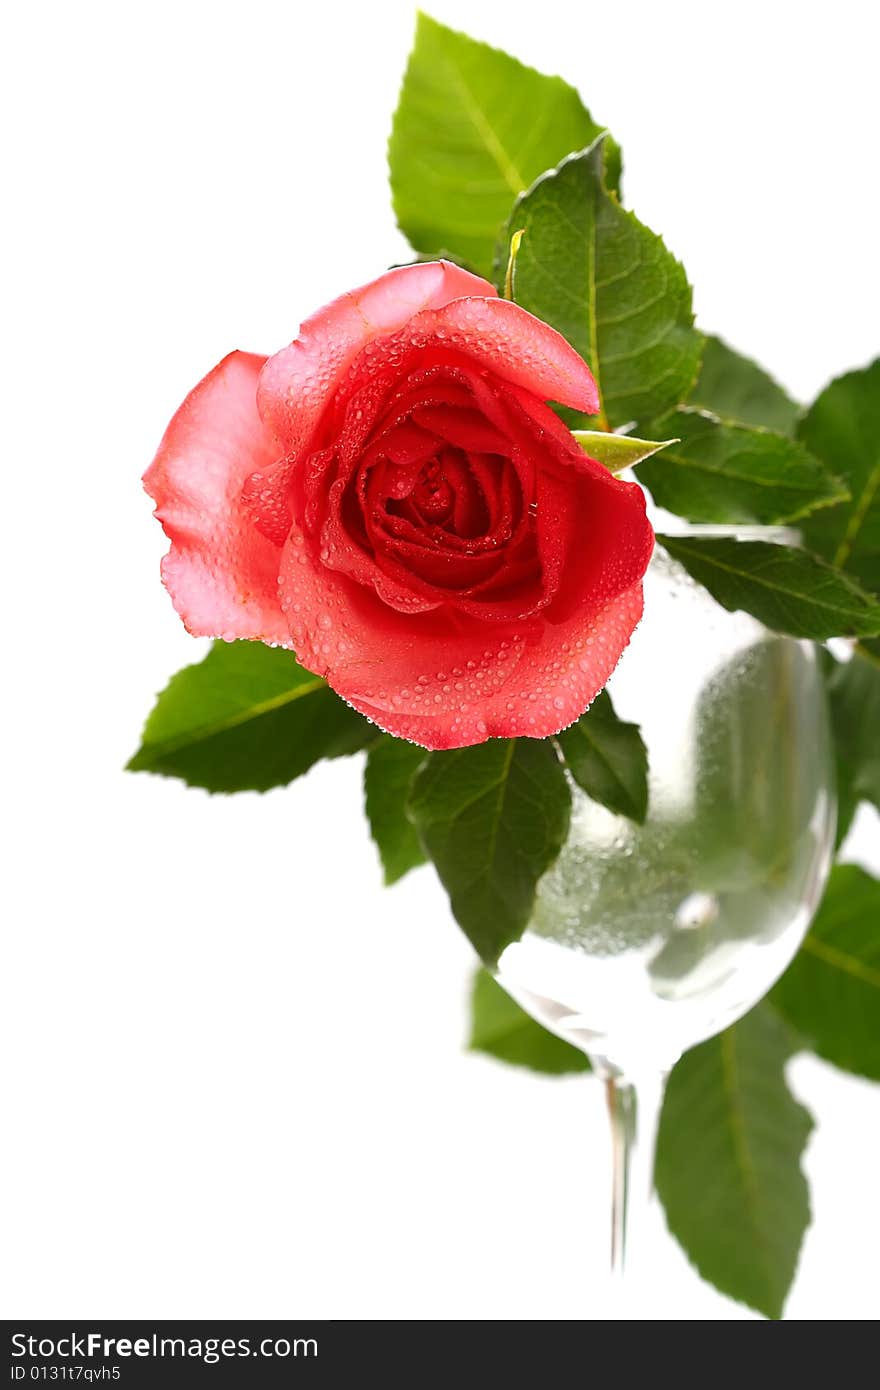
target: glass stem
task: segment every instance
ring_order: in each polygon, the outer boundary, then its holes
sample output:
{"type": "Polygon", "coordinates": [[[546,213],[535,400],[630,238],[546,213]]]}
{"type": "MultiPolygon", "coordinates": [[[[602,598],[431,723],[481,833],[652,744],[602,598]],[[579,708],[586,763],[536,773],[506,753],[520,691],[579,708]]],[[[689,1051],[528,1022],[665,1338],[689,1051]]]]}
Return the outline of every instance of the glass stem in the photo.
{"type": "Polygon", "coordinates": [[[607,1075],[604,1082],[607,1107],[611,1124],[612,1168],[611,1270],[616,1282],[642,1262],[642,1247],[654,1202],[654,1161],[658,1126],[666,1077],[663,1073],[640,1075],[637,1080],[617,1075],[607,1075]]]}

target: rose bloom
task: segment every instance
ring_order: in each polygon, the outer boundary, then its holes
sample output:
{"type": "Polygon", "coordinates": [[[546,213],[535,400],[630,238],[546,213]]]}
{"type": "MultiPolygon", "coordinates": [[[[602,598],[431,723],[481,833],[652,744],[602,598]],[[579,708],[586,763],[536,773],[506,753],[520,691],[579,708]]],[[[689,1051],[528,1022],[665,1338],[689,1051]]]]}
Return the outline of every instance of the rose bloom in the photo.
{"type": "Polygon", "coordinates": [[[546,402],[550,400],[594,414],[598,392],[589,368],[558,333],[497,293],[488,282],[443,261],[397,268],[321,310],[304,324],[296,341],[268,359],[239,351],[229,355],[194,389],[173,418],[144,480],[172,546],[161,571],[176,608],[191,634],[292,646],[299,661],[381,728],[431,749],[462,747],[495,737],[552,735],[576,720],[606,683],[642,614],[642,580],[654,542],[641,491],[588,458],[546,402]]]}

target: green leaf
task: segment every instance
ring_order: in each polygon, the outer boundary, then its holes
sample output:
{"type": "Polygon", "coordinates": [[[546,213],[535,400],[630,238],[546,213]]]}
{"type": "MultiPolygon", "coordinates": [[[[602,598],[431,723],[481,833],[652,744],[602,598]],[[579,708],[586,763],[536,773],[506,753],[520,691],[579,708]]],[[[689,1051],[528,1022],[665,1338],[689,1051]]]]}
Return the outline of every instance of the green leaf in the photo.
{"type": "MultiPolygon", "coordinates": [[[[602,129],[585,109],[576,91],[559,78],[543,75],[502,52],[419,14],[414,45],[407,67],[388,147],[393,202],[398,224],[414,248],[433,257],[446,247],[454,259],[465,263],[487,278],[492,278],[499,236],[514,198],[565,155],[591,142],[602,129]]],[[[611,186],[619,179],[620,151],[612,144],[608,158],[611,186]]]]}
{"type": "Polygon", "coordinates": [[[803,527],[805,541],[813,550],[852,575],[869,591],[880,594],[880,357],[867,368],[838,377],[822,392],[800,423],[797,436],[846,483],[852,498],[848,505],[810,519],[803,527]]]}
{"type": "Polygon", "coordinates": [[[527,739],[491,740],[477,746],[431,754],[413,781],[409,807],[423,844],[449,894],[453,914],[486,964],[493,965],[506,945],[520,937],[530,918],[538,880],[558,855],[568,831],[571,792],[552,742],[527,739]]]}
{"type": "Polygon", "coordinates": [[[690,289],[682,266],[666,249],[661,239],[621,207],[602,181],[602,137],[583,152],[571,156],[541,178],[517,201],[508,221],[508,232],[525,229],[516,264],[515,291],[517,303],[560,331],[590,365],[599,386],[602,403],[601,425],[617,426],[662,414],[689,394],[699,367],[701,336],[693,326],[690,289]]]}
{"type": "Polygon", "coordinates": [[[795,960],[769,996],[771,1002],[821,1057],[843,1069],[880,1081],[880,882],[858,866],[845,864],[834,867],[818,915],[795,960]]]}
{"type": "Polygon", "coordinates": [[[637,725],[624,722],[617,717],[608,691],[602,691],[579,720],[557,736],[566,765],[577,783],[590,797],[616,813],[642,824],[647,814],[648,790],[648,770],[647,751],[637,725]]]}
{"type": "Polygon", "coordinates": [[[190,784],[215,792],[262,791],[291,782],[322,758],[348,754],[365,746],[376,734],[375,728],[348,706],[318,677],[301,668],[289,651],[242,640],[232,643],[217,641],[203,661],[179,671],[158,698],[145,727],[141,746],[128,765],[128,771],[147,771],[180,778],[190,784]]]}
{"type": "Polygon", "coordinates": [[[871,661],[876,665],[880,667],[880,638],[866,639],[859,642],[856,649],[862,656],[871,661]]]}
{"type": "Polygon", "coordinates": [[[572,431],[575,439],[589,457],[602,464],[612,473],[618,474],[678,442],[672,438],[659,442],[649,441],[630,436],[603,431],[576,430],[572,431]]]}
{"type": "Polygon", "coordinates": [[[690,397],[691,404],[729,420],[756,427],[764,427],[788,436],[793,433],[800,408],[774,379],[751,359],[737,352],[717,336],[706,336],[700,373],[690,397]]]}
{"type": "Polygon", "coordinates": [[[671,1230],[700,1274],[723,1292],[771,1318],[779,1318],[794,1275],[803,1234],[809,1222],[809,1196],[799,1161],[813,1124],[807,1111],[792,1098],[785,1081],[784,1066],[793,1049],[787,1029],[766,1005],[760,1005],[736,1025],[685,1054],[670,1076],[661,1119],[655,1168],[656,1186],[671,1230]]]}
{"type": "Polygon", "coordinates": [[[725,537],[709,536],[675,537],[658,534],[657,541],[728,611],[742,609],[754,615],[770,629],[819,641],[834,636],[880,634],[880,603],[839,571],[806,551],[763,541],[739,541],[725,537]]]}
{"type": "Polygon", "coordinates": [[[588,1059],[581,1051],[541,1026],[524,1011],[486,970],[480,970],[475,975],[472,996],[472,1027],[468,1046],[470,1050],[485,1053],[509,1064],[525,1067],[537,1072],[557,1075],[590,1070],[588,1059]]]}
{"type": "Polygon", "coordinates": [[[638,479],[648,487],[659,506],[695,522],[773,524],[794,520],[816,509],[838,503],[848,497],[847,488],[799,443],[777,433],[719,420],[717,415],[682,407],[662,417],[652,427],[656,432],[679,436],[661,458],[642,468],[638,479]]]}
{"type": "Polygon", "coordinates": [[[857,651],[849,662],[835,666],[828,683],[836,759],[839,814],[838,841],[842,841],[859,801],[868,801],[880,810],[880,666],[869,657],[857,651]]]}
{"type": "Polygon", "coordinates": [[[391,885],[425,860],[416,830],[405,811],[410,784],[416,771],[427,756],[426,750],[399,738],[383,735],[369,747],[364,774],[365,808],[373,839],[378,847],[384,870],[385,884],[391,885]]]}

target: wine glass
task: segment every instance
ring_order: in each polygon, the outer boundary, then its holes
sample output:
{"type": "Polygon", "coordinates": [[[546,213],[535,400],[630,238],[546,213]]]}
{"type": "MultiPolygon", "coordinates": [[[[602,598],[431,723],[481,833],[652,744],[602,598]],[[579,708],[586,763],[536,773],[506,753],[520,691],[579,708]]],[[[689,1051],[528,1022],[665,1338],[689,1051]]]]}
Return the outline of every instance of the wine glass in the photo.
{"type": "MultiPolygon", "coordinates": [[[[797,950],[821,896],[830,866],[836,815],[827,713],[818,651],[810,644],[771,633],[745,612],[728,613],[659,547],[646,574],[644,617],[608,686],[618,717],[639,724],[649,757],[649,810],[643,826],[607,811],[574,786],[570,832],[559,858],[540,882],[533,914],[523,938],[505,949],[497,964],[496,979],[531,1016],[586,1053],[605,1087],[612,1128],[612,1271],[623,1274],[628,1228],[644,1219],[652,1193],[655,1138],[665,1078],[683,1051],[727,1027],[751,1008],[780,976],[797,950]]],[[[784,534],[751,527],[749,534],[774,541],[784,534]]],[[[676,523],[679,533],[720,532],[676,523]]]]}

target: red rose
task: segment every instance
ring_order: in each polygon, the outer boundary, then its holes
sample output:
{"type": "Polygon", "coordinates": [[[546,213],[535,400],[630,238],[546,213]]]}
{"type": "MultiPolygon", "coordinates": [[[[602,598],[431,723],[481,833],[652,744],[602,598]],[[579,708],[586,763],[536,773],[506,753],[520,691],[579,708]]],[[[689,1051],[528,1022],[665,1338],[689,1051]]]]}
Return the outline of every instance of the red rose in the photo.
{"type": "Polygon", "coordinates": [[[490,284],[452,265],[439,262],[399,268],[334,302],[303,324],[298,340],[269,359],[238,352],[227,356],[191,393],[170,424],[144,482],[172,546],[163,563],[163,578],[186,627],[195,635],[256,639],[293,647],[301,664],[324,677],[343,698],[387,731],[434,749],[476,744],[491,736],[549,736],[577,719],[607,681],[642,613],[642,578],[654,543],[641,492],[586,456],[546,403],[547,399],[595,413],[599,397],[590,370],[559,334],[514,304],[498,298],[490,284]]]}

